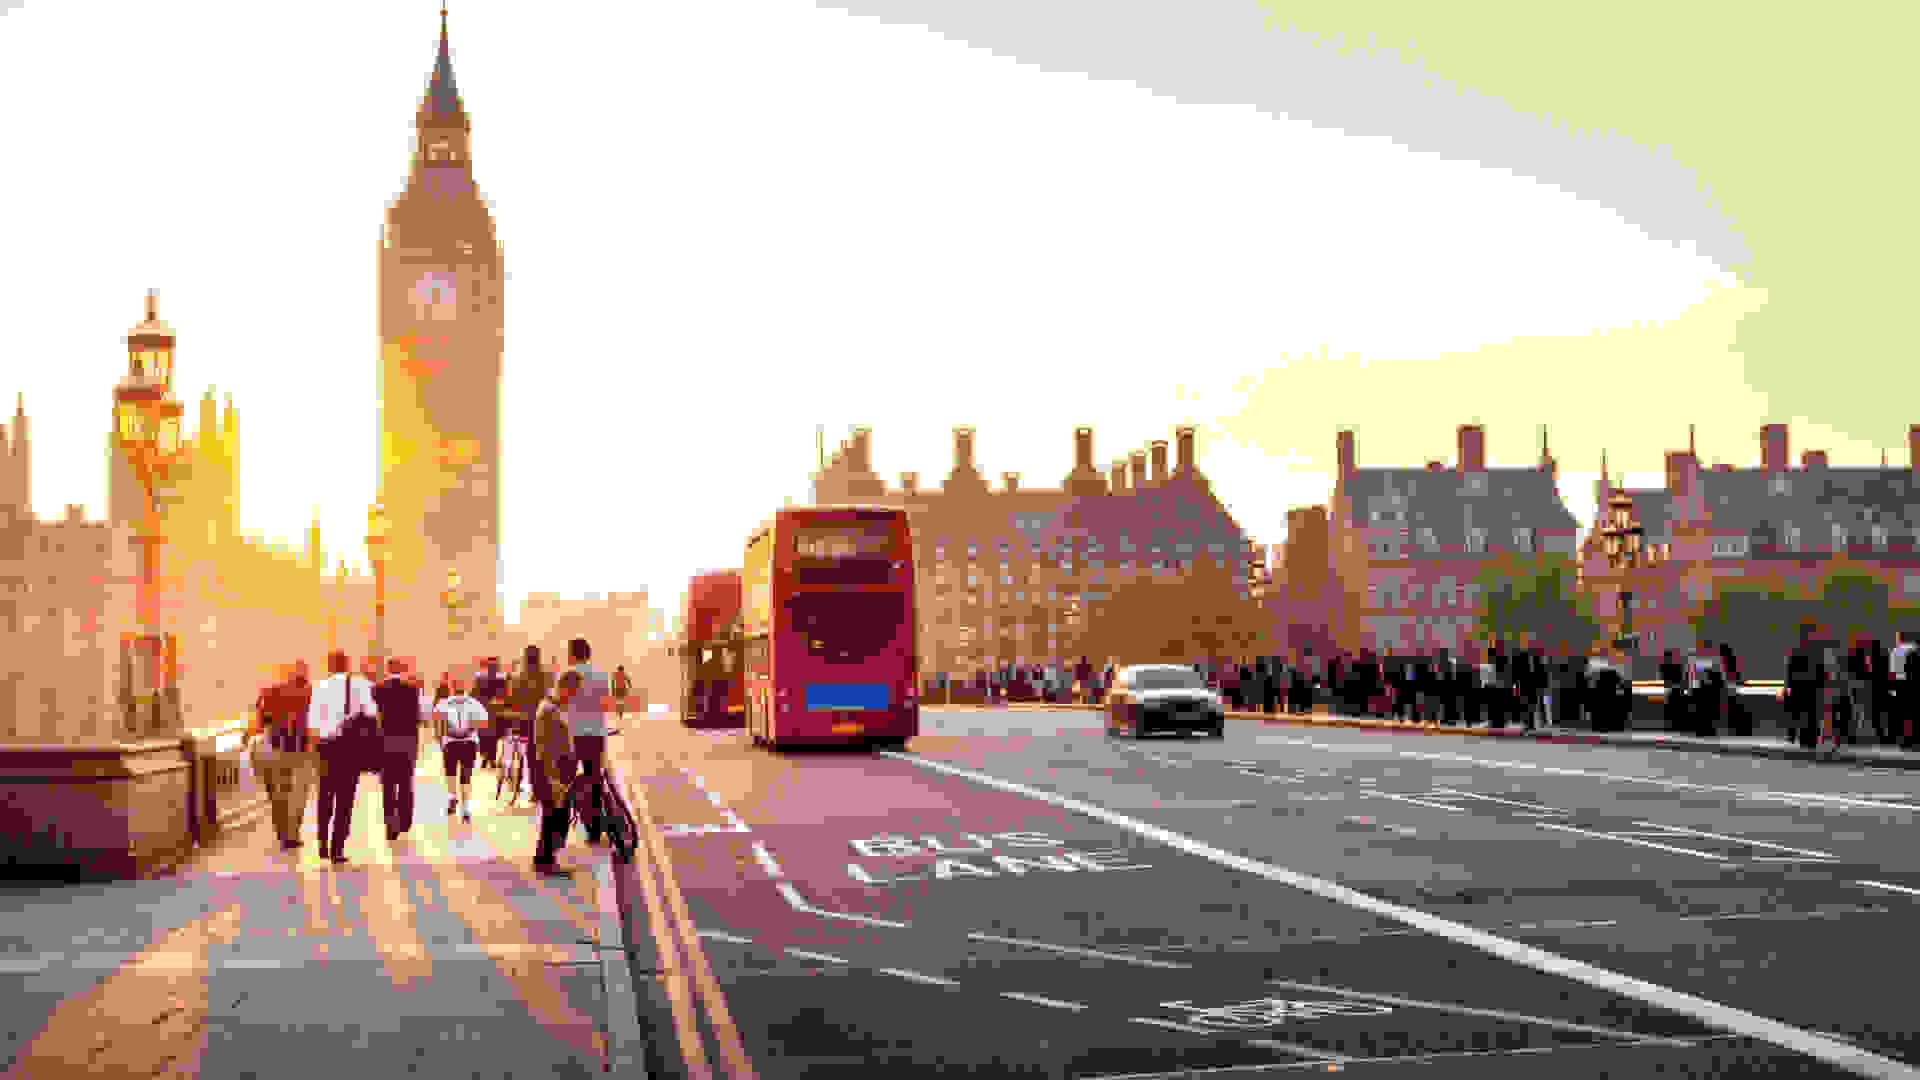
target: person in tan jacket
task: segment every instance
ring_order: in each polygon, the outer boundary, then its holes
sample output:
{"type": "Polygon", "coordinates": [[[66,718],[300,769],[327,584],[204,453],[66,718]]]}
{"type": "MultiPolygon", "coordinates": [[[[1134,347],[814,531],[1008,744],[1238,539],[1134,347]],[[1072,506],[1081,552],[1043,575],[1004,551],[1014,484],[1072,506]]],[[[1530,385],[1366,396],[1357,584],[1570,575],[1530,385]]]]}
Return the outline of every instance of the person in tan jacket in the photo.
{"type": "Polygon", "coordinates": [[[564,844],[570,821],[566,797],[574,777],[576,762],[565,706],[581,685],[582,678],[577,671],[567,671],[557,680],[550,695],[538,704],[533,724],[530,772],[535,797],[542,808],[539,842],[532,864],[537,873],[563,875],[570,872],[559,865],[556,852],[564,844]]]}

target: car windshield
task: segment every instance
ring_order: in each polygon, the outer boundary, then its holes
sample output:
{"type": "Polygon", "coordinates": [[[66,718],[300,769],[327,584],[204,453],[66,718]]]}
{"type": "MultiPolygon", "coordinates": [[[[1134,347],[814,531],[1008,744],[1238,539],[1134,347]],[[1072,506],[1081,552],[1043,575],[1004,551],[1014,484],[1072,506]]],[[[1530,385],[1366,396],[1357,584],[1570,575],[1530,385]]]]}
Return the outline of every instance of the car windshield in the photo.
{"type": "Polygon", "coordinates": [[[1172,668],[1155,668],[1135,671],[1130,679],[1131,686],[1138,690],[1203,689],[1204,685],[1199,674],[1188,669],[1172,668]]]}

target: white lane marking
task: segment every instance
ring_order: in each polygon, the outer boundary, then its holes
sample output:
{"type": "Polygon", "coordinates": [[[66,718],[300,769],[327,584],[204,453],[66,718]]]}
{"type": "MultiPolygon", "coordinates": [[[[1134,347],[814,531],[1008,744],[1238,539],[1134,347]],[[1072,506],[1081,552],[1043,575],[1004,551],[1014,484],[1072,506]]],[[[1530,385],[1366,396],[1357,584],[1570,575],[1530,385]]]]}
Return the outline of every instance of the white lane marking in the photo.
{"type": "Polygon", "coordinates": [[[1627,996],[1762,1041],[1768,1042],[1865,1076],[1920,1080],[1920,1069],[1783,1022],[1566,957],[1363,893],[1330,881],[1242,856],[1092,804],[914,754],[886,751],[884,755],[1047,803],[1113,824],[1190,854],[1424,930],[1517,964],[1584,983],[1607,992],[1627,996]]]}
{"type": "Polygon", "coordinates": [[[1162,969],[1190,969],[1192,965],[1178,962],[1164,961],[1072,946],[1066,946],[1015,938],[1005,937],[976,932],[971,932],[966,936],[971,939],[1025,947],[1066,954],[1113,960],[1162,969]]]}
{"type": "Polygon", "coordinates": [[[787,947],[785,951],[790,954],[805,959],[812,959],[831,963],[846,964],[850,963],[845,959],[834,955],[791,947],[787,947]]]}
{"type": "Polygon", "coordinates": [[[1894,884],[1870,880],[1858,880],[1857,884],[1914,895],[1920,897],[1920,889],[1894,884]]]}
{"type": "Polygon", "coordinates": [[[752,848],[756,857],[771,878],[778,880],[784,878],[784,874],[779,865],[762,842],[753,842],[752,848]]]}
{"type": "MultiPolygon", "coordinates": [[[[1435,1062],[1468,1057],[1491,1057],[1521,1054],[1560,1053],[1576,1052],[1598,1048],[1615,1049],[1624,1045],[1612,1043],[1586,1043],[1496,1050],[1450,1051],[1421,1054],[1345,1059],[1344,1064],[1435,1062]]],[[[1268,1072],[1303,1070],[1329,1071],[1325,1062],[1303,1061],[1191,1068],[1170,1072],[1119,1074],[1100,1074],[1083,1080],[1191,1080],[1195,1077],[1221,1073],[1268,1072]]],[[[1742,1037],[1722,1035],[1682,1040],[1690,1047],[1742,1037]]],[[[1657,1043],[1631,1043],[1624,1046],[1657,1046],[1657,1043]]]]}
{"type": "Polygon", "coordinates": [[[716,794],[709,789],[700,776],[683,766],[679,766],[680,771],[700,790],[728,821],[728,828],[711,827],[705,831],[716,832],[748,833],[752,830],[740,819],[730,807],[726,806],[716,794]]]}
{"type": "Polygon", "coordinates": [[[907,923],[820,909],[810,904],[790,882],[778,881],[776,887],[795,910],[822,917],[832,918],[866,924],[899,928],[907,928],[911,925],[907,923]]]}
{"type": "Polygon", "coordinates": [[[1045,997],[1038,995],[1009,991],[1003,991],[1000,995],[1008,998],[1047,1006],[1075,1011],[1082,1011],[1089,1007],[1084,1004],[1045,997]]]}
{"type": "Polygon", "coordinates": [[[1318,1062],[1345,1063],[1354,1060],[1349,1056],[1332,1053],[1301,1044],[1261,1038],[1244,1039],[1246,1045],[1292,1053],[1318,1062]]]}
{"type": "Polygon", "coordinates": [[[677,836],[748,833],[752,830],[736,819],[732,825],[670,825],[662,826],[662,831],[669,836],[677,836]]]}
{"type": "Polygon", "coordinates": [[[1213,1036],[1220,1034],[1211,1030],[1164,1019],[1145,1017],[1130,1018],[1131,1022],[1145,1024],[1202,1035],[1213,1036]]]}
{"type": "Polygon", "coordinates": [[[737,944],[754,944],[752,939],[715,930],[698,930],[698,936],[709,939],[724,941],[737,944]]]}
{"type": "Polygon", "coordinates": [[[1415,759],[1456,762],[1496,769],[1522,769],[1550,775],[1582,777],[1620,782],[1645,784],[1673,789],[1732,795],[1764,801],[1791,803],[1825,809],[1920,810],[1920,805],[1821,793],[1783,792],[1727,785],[1707,785],[1654,777],[1625,775],[1512,760],[1488,759],[1460,753],[1411,751],[1369,744],[1337,744],[1293,737],[1265,736],[1260,741],[1276,744],[1304,746],[1332,752],[1387,754],[1415,759]]]}
{"type": "Polygon", "coordinates": [[[1465,812],[1464,808],[1447,804],[1425,801],[1411,796],[1377,791],[1372,791],[1365,793],[1377,797],[1390,799],[1430,808],[1453,812],[1465,812]]]}
{"type": "Polygon", "coordinates": [[[1532,812],[1523,816],[1559,817],[1568,815],[1569,811],[1538,804],[1511,800],[1448,788],[1435,788],[1436,792],[1459,798],[1466,798],[1499,803],[1532,812]]]}
{"type": "Polygon", "coordinates": [[[1504,1010],[1474,1007],[1454,1003],[1408,998],[1395,995],[1356,990],[1319,983],[1310,983],[1269,979],[1269,985],[1313,993],[1321,993],[1367,1001],[1537,1025],[1573,1032],[1625,1039],[1635,1042],[1658,1042],[1676,1046],[1687,1045],[1681,1040],[1504,1010]]]}
{"type": "Polygon", "coordinates": [[[1823,859],[1838,859],[1833,854],[1788,846],[1774,843],[1729,836],[1691,828],[1646,821],[1636,821],[1635,824],[1659,830],[1658,835],[1669,835],[1678,833],[1716,839],[1746,846],[1761,847],[1784,851],[1793,852],[1799,855],[1823,859]]]}
{"type": "Polygon", "coordinates": [[[903,969],[889,968],[878,968],[879,972],[927,984],[954,987],[961,985],[956,981],[903,969]]]}
{"type": "Polygon", "coordinates": [[[1717,862],[1724,862],[1729,856],[1716,853],[1703,852],[1660,843],[1617,833],[1601,832],[1551,823],[1539,822],[1537,827],[1621,842],[1700,858],[1717,862]]]}

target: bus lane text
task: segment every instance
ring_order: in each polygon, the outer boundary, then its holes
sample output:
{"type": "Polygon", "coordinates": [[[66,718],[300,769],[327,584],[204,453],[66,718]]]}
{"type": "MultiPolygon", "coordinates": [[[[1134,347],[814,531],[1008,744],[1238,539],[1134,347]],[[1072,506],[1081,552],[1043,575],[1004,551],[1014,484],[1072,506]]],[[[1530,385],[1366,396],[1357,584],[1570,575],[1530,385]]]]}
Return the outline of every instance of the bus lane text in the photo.
{"type": "Polygon", "coordinates": [[[1129,855],[1121,849],[1086,851],[1063,848],[1063,841],[1038,832],[1006,832],[993,834],[965,833],[943,836],[927,834],[916,837],[888,834],[848,842],[854,853],[866,859],[934,859],[924,872],[897,874],[857,863],[846,863],[848,875],[861,885],[882,886],[921,880],[949,881],[958,878],[992,878],[1033,873],[1069,873],[1151,869],[1152,865],[1125,862],[1129,855]]]}

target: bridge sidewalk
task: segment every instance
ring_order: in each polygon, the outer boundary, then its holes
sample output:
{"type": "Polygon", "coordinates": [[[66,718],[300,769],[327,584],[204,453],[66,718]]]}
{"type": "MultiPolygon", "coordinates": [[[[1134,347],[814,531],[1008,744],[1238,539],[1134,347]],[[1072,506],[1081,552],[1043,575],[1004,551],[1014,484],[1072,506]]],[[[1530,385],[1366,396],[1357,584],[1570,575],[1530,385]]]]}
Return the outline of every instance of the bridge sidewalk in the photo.
{"type": "Polygon", "coordinates": [[[536,819],[523,800],[517,810],[494,801],[494,775],[476,772],[472,824],[450,817],[437,752],[422,758],[413,829],[395,843],[386,841],[378,780],[362,776],[345,866],[319,860],[310,796],[301,851],[282,852],[264,815],[243,823],[167,878],[87,886],[0,886],[0,1008],[10,1019],[0,1074],[10,1078],[117,1075],[262,1076],[588,1075],[632,1059],[616,1017],[611,1041],[603,960],[626,946],[604,853],[573,837],[574,877],[546,879],[531,872],[536,819]]]}

